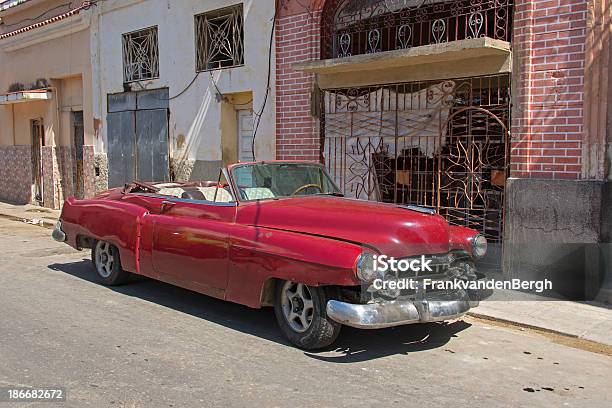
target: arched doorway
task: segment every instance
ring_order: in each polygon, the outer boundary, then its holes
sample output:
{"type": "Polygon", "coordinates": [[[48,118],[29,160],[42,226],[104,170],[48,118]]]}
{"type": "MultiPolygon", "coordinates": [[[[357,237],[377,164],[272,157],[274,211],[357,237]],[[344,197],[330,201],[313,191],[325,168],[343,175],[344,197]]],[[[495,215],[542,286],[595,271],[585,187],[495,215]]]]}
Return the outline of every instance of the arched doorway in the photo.
{"type": "Polygon", "coordinates": [[[438,176],[437,184],[438,188],[437,207],[438,213],[448,219],[451,224],[463,226],[481,231],[491,241],[501,241],[503,230],[504,202],[505,183],[508,175],[509,137],[507,121],[508,117],[498,110],[497,114],[485,108],[471,106],[457,109],[449,117],[443,127],[447,129],[447,146],[439,157],[438,176]]]}

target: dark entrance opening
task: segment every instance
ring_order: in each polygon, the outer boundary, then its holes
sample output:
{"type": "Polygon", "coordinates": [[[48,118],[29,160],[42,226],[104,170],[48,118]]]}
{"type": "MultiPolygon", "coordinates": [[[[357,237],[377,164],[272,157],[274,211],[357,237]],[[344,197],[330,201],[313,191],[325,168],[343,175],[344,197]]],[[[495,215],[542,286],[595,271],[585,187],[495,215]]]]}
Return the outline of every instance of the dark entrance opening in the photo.
{"type": "Polygon", "coordinates": [[[38,204],[43,205],[43,174],[42,153],[42,149],[45,144],[44,124],[42,119],[36,119],[31,121],[32,151],[32,170],[33,200],[38,204]]]}
{"type": "Polygon", "coordinates": [[[73,170],[74,172],[74,194],[76,198],[80,199],[84,198],[84,187],[83,164],[84,129],[83,111],[72,111],[72,117],[73,133],[75,153],[75,158],[73,170]]]}

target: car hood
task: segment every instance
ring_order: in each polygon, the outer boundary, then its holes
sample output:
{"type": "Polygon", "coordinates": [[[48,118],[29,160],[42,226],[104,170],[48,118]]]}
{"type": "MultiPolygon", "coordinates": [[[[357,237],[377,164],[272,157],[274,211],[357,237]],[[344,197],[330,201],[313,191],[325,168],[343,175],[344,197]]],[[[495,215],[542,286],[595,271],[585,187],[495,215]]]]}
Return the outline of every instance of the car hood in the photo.
{"type": "Polygon", "coordinates": [[[449,251],[449,225],[441,216],[422,213],[396,205],[328,196],[307,196],[282,199],[243,203],[239,206],[238,219],[239,223],[261,227],[326,237],[373,247],[385,255],[396,257],[402,257],[425,254],[441,254],[449,251]]]}

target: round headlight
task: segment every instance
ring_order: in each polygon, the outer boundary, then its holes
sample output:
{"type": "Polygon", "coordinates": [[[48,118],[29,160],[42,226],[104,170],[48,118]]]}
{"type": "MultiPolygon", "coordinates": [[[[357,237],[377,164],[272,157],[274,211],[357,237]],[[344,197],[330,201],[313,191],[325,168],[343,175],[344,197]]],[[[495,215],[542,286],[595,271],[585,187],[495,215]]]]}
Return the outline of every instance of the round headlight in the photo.
{"type": "Polygon", "coordinates": [[[358,258],[356,264],[356,272],[357,276],[362,282],[369,283],[375,280],[377,273],[374,267],[374,254],[367,252],[363,252],[358,258]]]}
{"type": "Polygon", "coordinates": [[[481,258],[485,256],[487,251],[487,242],[486,238],[482,235],[476,235],[472,240],[472,253],[475,258],[481,258]]]}

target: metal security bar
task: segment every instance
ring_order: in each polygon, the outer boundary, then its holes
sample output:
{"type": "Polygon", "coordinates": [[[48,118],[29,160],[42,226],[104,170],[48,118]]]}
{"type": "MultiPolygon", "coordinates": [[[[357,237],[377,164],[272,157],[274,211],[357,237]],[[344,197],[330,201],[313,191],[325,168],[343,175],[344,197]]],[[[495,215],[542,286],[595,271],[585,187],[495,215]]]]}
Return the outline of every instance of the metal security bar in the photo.
{"type": "Polygon", "coordinates": [[[348,57],[354,55],[374,53],[481,37],[487,37],[508,41],[511,37],[513,0],[464,0],[460,1],[430,0],[332,0],[326,2],[322,18],[322,59],[348,57]]]}
{"type": "Polygon", "coordinates": [[[327,90],[323,93],[322,142],[322,155],[328,170],[336,182],[347,195],[356,198],[394,203],[419,205],[435,209],[453,224],[477,229],[495,243],[502,238],[505,181],[508,175],[508,132],[510,116],[510,75],[487,76],[489,77],[392,84],[381,86],[327,90]]]}
{"type": "Polygon", "coordinates": [[[152,27],[123,35],[123,55],[124,77],[124,83],[132,82],[155,78],[159,78],[158,30],[157,27],[152,27]]]}
{"type": "Polygon", "coordinates": [[[244,63],[244,33],[243,10],[242,4],[232,6],[195,16],[196,38],[196,67],[197,71],[204,71],[243,65],[244,63]]]}

